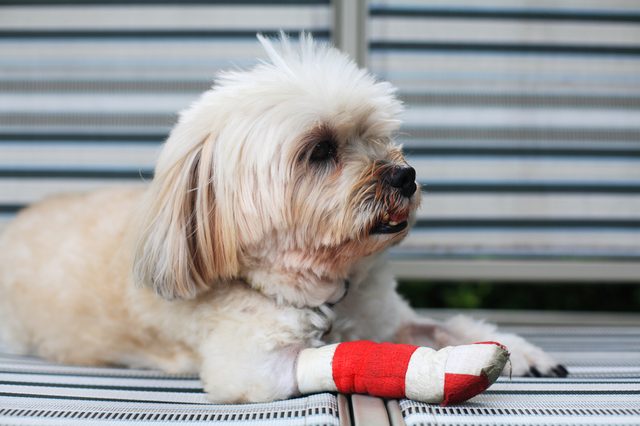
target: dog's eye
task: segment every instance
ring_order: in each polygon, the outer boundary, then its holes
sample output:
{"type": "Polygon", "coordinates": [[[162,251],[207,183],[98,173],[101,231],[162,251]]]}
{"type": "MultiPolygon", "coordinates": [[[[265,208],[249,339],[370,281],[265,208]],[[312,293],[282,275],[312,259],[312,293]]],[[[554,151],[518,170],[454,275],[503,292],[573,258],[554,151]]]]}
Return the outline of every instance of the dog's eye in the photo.
{"type": "Polygon", "coordinates": [[[334,158],[336,154],[336,147],[334,142],[330,140],[322,140],[315,145],[313,149],[309,158],[311,162],[321,162],[329,160],[334,158]]]}

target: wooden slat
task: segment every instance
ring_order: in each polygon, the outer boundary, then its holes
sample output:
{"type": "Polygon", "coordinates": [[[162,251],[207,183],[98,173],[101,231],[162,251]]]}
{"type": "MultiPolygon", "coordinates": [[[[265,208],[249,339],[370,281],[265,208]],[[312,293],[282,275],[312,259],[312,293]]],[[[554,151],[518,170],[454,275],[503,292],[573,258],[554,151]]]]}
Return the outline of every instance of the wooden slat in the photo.
{"type": "Polygon", "coordinates": [[[104,93],[98,96],[94,93],[74,94],[22,94],[16,93],[3,95],[4,102],[0,107],[0,114],[54,114],[58,113],[71,114],[102,114],[106,115],[115,114],[161,114],[172,116],[192,103],[195,97],[190,94],[165,94],[161,93],[151,94],[118,94],[112,95],[104,93]]]}
{"type": "Polygon", "coordinates": [[[352,424],[350,410],[350,403],[347,395],[342,394],[337,394],[337,401],[338,415],[340,423],[340,426],[351,426],[352,424]]]}
{"type": "Polygon", "coordinates": [[[168,5],[95,5],[89,8],[81,5],[75,5],[63,7],[38,7],[36,14],[32,6],[16,6],[4,7],[0,16],[0,31],[9,29],[22,31],[32,29],[96,30],[101,29],[117,30],[128,29],[142,30],[155,29],[210,29],[214,28],[235,29],[247,29],[254,31],[271,28],[293,29],[304,28],[311,29],[315,28],[324,30],[330,26],[330,9],[324,5],[273,5],[269,7],[253,6],[235,6],[231,4],[205,5],[201,4],[189,5],[172,4],[168,5]]]}
{"type": "Polygon", "coordinates": [[[351,398],[353,413],[353,426],[389,426],[390,424],[384,401],[382,399],[366,395],[354,394],[351,398]]]}
{"type": "Polygon", "coordinates": [[[434,280],[454,280],[524,282],[574,282],[578,281],[586,283],[591,282],[600,284],[615,281],[622,282],[637,283],[640,272],[640,267],[638,263],[605,262],[533,261],[529,260],[517,261],[493,260],[425,260],[421,261],[395,260],[391,263],[392,269],[398,277],[407,279],[434,280]]]}
{"type": "MultiPolygon", "coordinates": [[[[464,311],[471,317],[498,324],[509,331],[525,335],[538,332],[540,326],[545,326],[542,332],[548,334],[554,333],[574,335],[578,333],[584,333],[607,334],[607,328],[612,326],[619,327],[616,333],[633,336],[638,334],[640,325],[640,315],[636,313],[587,312],[546,311],[500,310],[490,310],[474,309],[464,311]]],[[[460,314],[460,310],[448,309],[419,309],[418,312],[422,315],[441,320],[460,314]]]]}
{"type": "Polygon", "coordinates": [[[448,255],[454,257],[457,253],[464,254],[468,253],[487,256],[496,253],[509,254],[532,253],[537,255],[547,253],[551,258],[556,254],[582,256],[592,253],[603,255],[608,252],[613,256],[622,256],[639,252],[640,227],[633,227],[616,229],[596,228],[589,226],[572,230],[562,224],[557,225],[551,220],[548,228],[527,227],[526,222],[521,226],[479,226],[473,227],[452,223],[446,227],[427,229],[414,228],[402,243],[402,247],[440,253],[442,257],[448,255]]]}
{"type": "Polygon", "coordinates": [[[501,181],[505,182],[514,181],[573,182],[633,182],[640,179],[640,159],[607,159],[549,158],[538,159],[513,157],[507,158],[439,157],[409,157],[408,161],[416,169],[419,180],[424,182],[428,185],[431,180],[435,182],[448,180],[459,181],[501,181]]]}
{"type": "Polygon", "coordinates": [[[539,92],[608,94],[631,95],[640,93],[639,80],[640,58],[603,56],[596,59],[587,55],[556,55],[552,56],[524,54],[498,54],[463,52],[410,52],[387,50],[370,51],[370,66],[374,72],[382,78],[390,80],[404,91],[422,91],[436,88],[442,91],[476,91],[480,89],[501,92],[509,91],[519,93],[539,92]]]}
{"type": "Polygon", "coordinates": [[[161,40],[136,40],[135,38],[127,40],[92,39],[88,37],[72,41],[61,39],[54,40],[36,39],[28,41],[22,40],[2,39],[0,43],[0,62],[3,66],[1,75],[6,76],[28,77],[17,73],[21,70],[30,69],[33,77],[52,76],[59,70],[70,70],[72,76],[78,76],[87,71],[94,71],[97,77],[129,75],[133,78],[143,80],[150,75],[166,75],[168,70],[173,70],[175,77],[180,77],[179,70],[187,71],[183,78],[189,79],[193,74],[202,76],[213,70],[233,64],[240,60],[254,62],[256,57],[262,57],[263,52],[253,37],[235,40],[223,39],[200,39],[182,40],[166,37],[161,40]],[[103,66],[103,74],[99,72],[103,66]]]}
{"type": "Polygon", "coordinates": [[[0,115],[0,130],[15,133],[29,133],[36,132],[44,135],[50,132],[57,132],[68,133],[79,132],[83,133],[92,132],[97,135],[119,133],[136,134],[134,133],[145,134],[152,132],[168,133],[175,123],[177,116],[173,114],[154,114],[144,113],[137,114],[123,113],[102,114],[98,113],[55,114],[41,113],[30,114],[14,113],[0,115]]]}
{"type": "Polygon", "coordinates": [[[426,220],[432,219],[472,217],[477,218],[501,218],[505,219],[522,218],[535,218],[539,219],[548,218],[560,219],[581,218],[610,218],[622,219],[637,218],[640,211],[640,196],[626,196],[599,194],[590,195],[554,194],[547,195],[489,194],[468,194],[462,195],[437,193],[432,195],[427,192],[423,198],[422,204],[417,214],[418,218],[426,220]],[[471,211],[468,206],[474,206],[471,211]]]}
{"type": "Polygon", "coordinates": [[[27,170],[40,168],[69,169],[80,167],[84,169],[109,169],[128,168],[153,169],[156,159],[161,148],[160,143],[155,144],[128,142],[124,141],[117,143],[93,143],[38,142],[34,143],[16,142],[8,143],[0,141],[0,171],[8,169],[27,170]]]}
{"type": "MultiPolygon", "coordinates": [[[[512,76],[513,80],[505,81],[522,90],[531,89],[535,91],[541,86],[530,87],[531,82],[553,82],[553,77],[564,75],[573,75],[576,80],[562,86],[567,91],[581,91],[589,87],[589,83],[596,83],[600,78],[613,82],[615,74],[627,78],[627,82],[633,82],[633,72],[638,69],[638,60],[631,58],[605,57],[596,59],[586,56],[540,57],[521,55],[459,55],[440,53],[424,54],[409,52],[379,51],[371,52],[370,67],[388,73],[398,73],[398,76],[412,76],[433,79],[437,78],[457,80],[462,76],[472,76],[484,78],[497,74],[512,76]],[[526,81],[514,80],[518,74],[526,76],[526,81]]],[[[476,80],[475,90],[482,89],[483,85],[476,80]]],[[[421,88],[432,90],[443,88],[425,86],[421,88]]],[[[626,83],[623,79],[619,84],[626,83]]]]}
{"type": "Polygon", "coordinates": [[[594,45],[616,45],[635,46],[640,36],[640,26],[633,23],[624,24],[603,22],[578,22],[556,21],[551,23],[540,20],[530,21],[513,20],[509,21],[491,19],[471,21],[465,18],[444,20],[440,17],[436,18],[416,19],[415,17],[401,18],[383,18],[374,17],[371,21],[370,28],[371,40],[404,41],[489,42],[513,42],[515,34],[519,34],[518,43],[536,43],[594,45]]]}
{"type": "Polygon", "coordinates": [[[545,126],[555,128],[576,128],[639,129],[640,111],[621,109],[600,109],[592,108],[588,109],[544,108],[487,107],[481,108],[475,107],[453,107],[431,106],[429,107],[414,107],[404,113],[403,118],[408,126],[446,126],[457,127],[472,126],[514,128],[522,127],[545,126]]]}
{"type": "Polygon", "coordinates": [[[538,0],[533,4],[525,2],[515,2],[512,0],[486,0],[481,2],[477,2],[466,0],[403,0],[400,2],[397,0],[371,0],[372,7],[383,7],[394,8],[406,6],[407,7],[419,7],[448,8],[460,10],[473,10],[474,7],[485,9],[513,9],[517,10],[522,9],[539,9],[555,11],[571,10],[580,11],[586,10],[601,11],[606,11],[608,10],[621,12],[637,10],[637,2],[634,0],[608,0],[605,4],[600,0],[564,0],[560,2],[556,0],[538,0]]]}
{"type": "Polygon", "coordinates": [[[389,418],[391,426],[405,426],[404,418],[403,418],[401,410],[399,406],[398,401],[394,400],[390,400],[386,402],[387,411],[389,418]]]}
{"type": "Polygon", "coordinates": [[[136,186],[144,184],[142,178],[134,179],[89,179],[85,178],[71,179],[51,179],[45,178],[35,179],[13,178],[2,178],[0,181],[0,206],[4,204],[11,204],[26,205],[49,196],[63,192],[84,192],[104,188],[118,186],[136,186]]]}

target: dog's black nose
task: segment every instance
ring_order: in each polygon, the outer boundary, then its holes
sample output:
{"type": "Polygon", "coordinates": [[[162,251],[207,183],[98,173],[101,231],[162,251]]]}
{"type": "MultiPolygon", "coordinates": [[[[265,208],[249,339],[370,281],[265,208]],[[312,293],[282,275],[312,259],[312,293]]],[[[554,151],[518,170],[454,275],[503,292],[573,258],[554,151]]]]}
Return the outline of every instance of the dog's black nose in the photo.
{"type": "Polygon", "coordinates": [[[415,181],[416,177],[415,169],[409,166],[393,167],[387,176],[387,181],[393,188],[398,188],[403,196],[408,197],[412,196],[415,192],[417,188],[415,181]]]}

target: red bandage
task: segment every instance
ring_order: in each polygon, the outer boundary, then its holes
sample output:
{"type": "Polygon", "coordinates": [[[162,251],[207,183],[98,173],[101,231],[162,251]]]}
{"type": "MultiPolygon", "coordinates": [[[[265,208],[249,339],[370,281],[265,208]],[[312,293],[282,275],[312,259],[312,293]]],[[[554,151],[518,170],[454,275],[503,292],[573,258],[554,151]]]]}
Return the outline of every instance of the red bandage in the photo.
{"type": "Polygon", "coordinates": [[[507,350],[500,344],[493,342],[481,342],[476,344],[447,347],[437,351],[426,347],[366,341],[355,341],[304,349],[299,353],[296,374],[298,388],[301,393],[311,393],[325,391],[368,394],[373,396],[396,399],[407,398],[429,403],[453,404],[462,402],[482,392],[497,379],[509,357],[507,350]]]}
{"type": "Polygon", "coordinates": [[[445,373],[444,392],[444,398],[441,405],[444,406],[461,403],[486,390],[491,384],[485,374],[483,373],[478,376],[474,375],[445,373]]]}
{"type": "Polygon", "coordinates": [[[338,391],[342,393],[362,393],[387,398],[401,398],[405,396],[405,378],[410,359],[419,346],[384,343],[377,343],[369,341],[344,342],[337,346],[332,363],[332,372],[334,381],[338,391]]]}
{"type": "MultiPolygon", "coordinates": [[[[482,371],[480,375],[464,374],[459,374],[446,372],[445,375],[443,400],[441,405],[444,406],[461,403],[486,390],[491,384],[486,374],[482,371]]],[[[474,345],[495,345],[506,351],[506,347],[499,343],[491,341],[475,342],[474,345]]]]}

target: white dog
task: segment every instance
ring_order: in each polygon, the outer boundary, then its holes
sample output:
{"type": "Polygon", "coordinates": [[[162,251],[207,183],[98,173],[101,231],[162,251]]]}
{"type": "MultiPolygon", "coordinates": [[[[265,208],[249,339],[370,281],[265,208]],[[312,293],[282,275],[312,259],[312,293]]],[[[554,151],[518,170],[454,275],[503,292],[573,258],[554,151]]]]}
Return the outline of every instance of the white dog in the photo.
{"type": "Polygon", "coordinates": [[[380,254],[404,238],[420,201],[414,172],[393,140],[402,107],[389,83],[377,81],[338,51],[304,36],[294,45],[284,37],[276,44],[260,38],[271,62],[259,64],[251,70],[224,73],[180,118],[162,150],[152,183],[145,189],[118,189],[51,198],[22,211],[0,239],[0,330],[4,340],[20,351],[67,363],[90,365],[110,364],[158,368],[171,372],[199,372],[212,402],[265,401],[290,397],[298,393],[294,371],[297,355],[303,348],[356,339],[409,342],[436,347],[495,339],[510,348],[513,375],[566,375],[566,371],[541,350],[516,336],[498,333],[494,327],[460,317],[442,324],[418,317],[395,291],[396,284],[380,254]]]}

